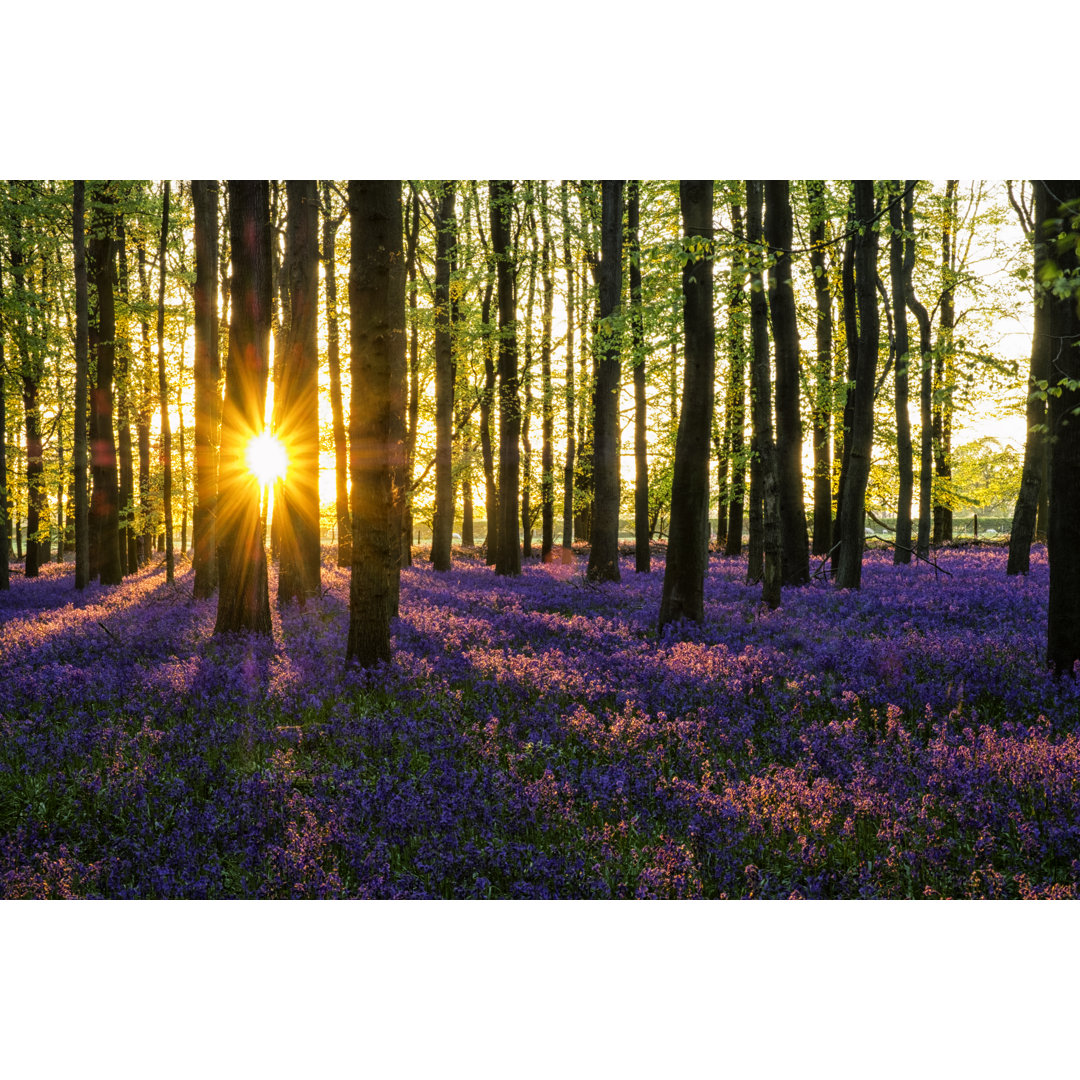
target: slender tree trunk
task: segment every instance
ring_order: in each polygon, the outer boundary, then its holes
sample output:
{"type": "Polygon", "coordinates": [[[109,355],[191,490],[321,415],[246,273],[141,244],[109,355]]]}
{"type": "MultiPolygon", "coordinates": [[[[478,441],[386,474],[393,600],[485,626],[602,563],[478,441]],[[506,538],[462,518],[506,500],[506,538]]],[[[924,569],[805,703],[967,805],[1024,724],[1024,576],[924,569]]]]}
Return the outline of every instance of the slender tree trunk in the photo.
{"type": "Polygon", "coordinates": [[[1080,272],[1080,184],[1079,180],[1036,180],[1046,194],[1046,219],[1039,234],[1046,239],[1046,261],[1036,274],[1036,280],[1047,289],[1047,331],[1050,339],[1049,384],[1061,392],[1050,396],[1048,412],[1051,451],[1049,505],[1048,554],[1050,571],[1047,658],[1055,673],[1075,676],[1080,655],[1080,498],[1080,422],[1080,315],[1077,282],[1080,272]],[[1063,281],[1071,287],[1063,297],[1052,288],[1063,281]],[[1046,223],[1055,222],[1051,239],[1046,223]]]}
{"type": "Polygon", "coordinates": [[[403,529],[408,535],[402,537],[402,563],[408,566],[412,566],[412,546],[413,520],[411,499],[419,410],[419,346],[417,308],[417,269],[420,216],[418,191],[413,187],[409,208],[409,228],[406,260],[408,281],[409,325],[409,373],[408,428],[406,439],[406,472],[409,488],[409,500],[403,529]]]}
{"type": "Polygon", "coordinates": [[[219,402],[220,361],[218,345],[217,252],[218,183],[214,180],[191,180],[194,209],[195,279],[194,290],[195,473],[195,502],[193,526],[193,551],[194,595],[196,599],[210,597],[216,585],[216,533],[217,485],[215,421],[219,402]]]}
{"type": "Polygon", "coordinates": [[[495,573],[502,575],[518,575],[522,571],[518,526],[519,474],[520,470],[519,447],[521,415],[518,393],[518,370],[515,305],[514,300],[514,269],[510,252],[513,181],[489,181],[490,190],[492,246],[497,265],[497,287],[499,318],[499,356],[498,363],[499,385],[499,523],[495,573]]]}
{"type": "Polygon", "coordinates": [[[146,565],[150,560],[154,532],[150,485],[150,431],[153,391],[151,381],[152,361],[147,312],[150,306],[149,278],[147,273],[145,245],[140,237],[137,242],[137,252],[141,307],[140,324],[142,351],[136,424],[137,439],[139,451],[139,513],[137,521],[137,547],[139,565],[146,565]]]}
{"type": "Polygon", "coordinates": [[[89,524],[87,456],[88,368],[88,292],[85,226],[85,180],[75,180],[74,185],[73,208],[73,237],[76,304],[76,322],[75,345],[76,367],[74,414],[74,494],[75,516],[75,585],[78,590],[84,589],[89,581],[89,524]]]}
{"type": "MultiPolygon", "coordinates": [[[[125,317],[118,326],[116,372],[120,523],[120,552],[123,571],[126,575],[135,573],[138,568],[133,450],[130,421],[133,388],[136,384],[134,357],[125,317]]],[[[118,285],[125,312],[130,312],[129,281],[126,245],[126,229],[122,215],[117,216],[117,241],[118,285]]]]}
{"type": "Polygon", "coordinates": [[[852,392],[852,421],[849,452],[845,451],[848,462],[844,485],[839,534],[840,546],[836,583],[839,588],[860,588],[865,524],[865,493],[869,474],[873,437],[873,394],[877,363],[879,330],[876,287],[877,235],[870,224],[874,211],[874,181],[854,181],[855,217],[862,230],[855,243],[855,269],[859,324],[858,351],[855,386],[852,392]]]}
{"type": "Polygon", "coordinates": [[[569,552],[573,541],[575,455],[576,451],[575,426],[574,344],[575,276],[572,254],[568,194],[568,181],[563,180],[560,187],[563,234],[563,258],[567,281],[567,293],[566,316],[567,320],[565,397],[567,436],[567,443],[564,473],[562,546],[569,552]]]}
{"type": "Polygon", "coordinates": [[[741,200],[737,194],[731,194],[731,207],[733,230],[735,240],[728,298],[728,322],[729,380],[728,393],[730,424],[731,485],[728,501],[728,516],[724,554],[738,557],[742,552],[746,467],[745,438],[744,432],[746,413],[746,373],[747,362],[744,317],[744,291],[746,279],[746,263],[743,249],[744,237],[741,200]]]}
{"type": "Polygon", "coordinates": [[[168,407],[168,391],[164,347],[164,332],[166,269],[170,188],[170,181],[165,180],[163,191],[162,218],[159,248],[159,283],[157,325],[158,385],[160,408],[163,456],[163,500],[164,512],[166,581],[171,584],[174,580],[174,547],[172,501],[172,443],[171,426],[168,407]]]}
{"type": "Polygon", "coordinates": [[[405,310],[404,253],[400,181],[349,181],[351,243],[349,292],[352,383],[350,415],[350,456],[352,483],[353,560],[350,593],[350,613],[347,658],[367,668],[390,659],[390,565],[395,542],[393,514],[391,425],[393,368],[392,351],[399,347],[404,357],[405,310]]]}
{"type": "MultiPolygon", "coordinates": [[[[618,535],[620,500],[619,437],[620,349],[619,325],[621,314],[623,200],[624,181],[604,180],[602,184],[602,254],[599,269],[599,319],[597,331],[597,367],[594,397],[593,448],[594,504],[587,578],[592,581],[620,581],[618,558],[618,535]]],[[[696,199],[706,198],[704,193],[696,193],[696,199]]],[[[708,203],[711,211],[711,181],[708,203]]],[[[711,275],[711,261],[707,272],[711,275]]]]}
{"type": "Polygon", "coordinates": [[[91,507],[94,555],[91,566],[91,576],[98,577],[103,585],[120,584],[122,579],[119,548],[118,488],[117,460],[113,426],[113,381],[115,358],[115,314],[113,286],[114,216],[115,193],[111,184],[107,183],[96,190],[98,205],[93,215],[89,253],[96,289],[96,385],[91,396],[91,416],[93,495],[91,507]]]}
{"type": "MultiPolygon", "coordinates": [[[[912,280],[914,261],[913,250],[908,250],[904,263],[904,283],[906,306],[915,315],[919,328],[920,382],[920,447],[919,514],[915,554],[924,559],[928,558],[930,545],[933,451],[932,408],[932,363],[930,318],[925,308],[915,296],[912,280]]],[[[905,187],[903,226],[907,238],[914,237],[914,187],[905,187]]]]}
{"type": "MultiPolygon", "coordinates": [[[[765,182],[749,179],[746,183],[747,203],[747,239],[750,251],[750,308],[752,351],[751,384],[755,449],[761,505],[761,536],[763,600],[771,609],[778,607],[781,600],[781,549],[778,464],[773,434],[768,332],[768,306],[763,279],[762,219],[765,182]]],[[[754,499],[752,495],[750,569],[754,569],[754,499]]]]}
{"type": "Polygon", "coordinates": [[[289,313],[284,357],[277,369],[276,433],[289,454],[288,470],[279,483],[281,502],[275,502],[275,517],[279,517],[278,535],[280,559],[277,601],[279,606],[294,601],[301,603],[320,592],[321,555],[319,517],[318,315],[319,207],[317,185],[315,180],[287,180],[287,225],[285,265],[288,273],[289,313]]]}
{"type": "Polygon", "coordinates": [[[345,430],[340,368],[340,351],[337,303],[336,264],[336,233],[339,222],[332,214],[332,198],[330,183],[324,180],[322,192],[322,252],[326,301],[327,333],[327,350],[335,463],[335,495],[337,550],[337,567],[351,567],[351,526],[348,502],[348,444],[345,430]]]}
{"type": "Polygon", "coordinates": [[[942,267],[943,289],[940,306],[939,337],[935,369],[935,404],[933,420],[935,452],[935,467],[939,488],[938,498],[934,508],[934,544],[952,540],[952,510],[948,500],[947,489],[951,487],[951,474],[952,383],[954,378],[953,333],[955,325],[954,293],[955,283],[955,254],[956,196],[958,181],[949,179],[946,183],[944,218],[942,230],[942,267]]]}
{"type": "Polygon", "coordinates": [[[216,633],[246,630],[270,636],[271,626],[265,541],[261,520],[260,485],[246,464],[247,442],[263,431],[268,374],[271,309],[269,182],[265,181],[232,181],[228,181],[231,265],[230,286],[230,330],[222,414],[218,494],[217,544],[219,582],[216,633]]]}
{"type": "Polygon", "coordinates": [[[409,372],[406,355],[406,275],[404,255],[402,183],[399,179],[388,194],[390,239],[389,260],[388,305],[391,321],[387,344],[390,382],[389,397],[390,413],[388,422],[390,479],[390,518],[388,548],[388,610],[391,619],[398,617],[400,608],[400,582],[402,566],[411,565],[411,519],[409,515],[410,453],[405,415],[409,402],[408,380],[409,372]]]}
{"type": "Polygon", "coordinates": [[[542,323],[541,356],[542,406],[541,490],[542,520],[541,557],[544,562],[550,561],[554,544],[554,396],[551,365],[554,294],[554,246],[550,231],[547,183],[540,181],[540,202],[542,241],[542,323]]]}
{"type": "Polygon", "coordinates": [[[832,546],[832,516],[830,424],[832,409],[832,306],[825,251],[827,212],[825,206],[825,186],[822,180],[808,180],[806,185],[809,204],[811,249],[809,259],[812,272],[816,306],[816,344],[815,385],[813,410],[814,498],[812,554],[827,556],[832,546]]]}
{"type": "Polygon", "coordinates": [[[10,222],[10,262],[16,313],[14,321],[15,340],[22,386],[26,445],[27,537],[24,576],[28,578],[38,577],[40,552],[38,538],[44,501],[43,481],[43,450],[38,400],[40,372],[37,355],[32,356],[27,314],[31,307],[37,309],[37,301],[31,299],[32,287],[27,285],[27,263],[25,247],[29,247],[32,261],[33,245],[24,245],[23,223],[28,182],[12,182],[11,190],[20,194],[13,201],[10,222]]]}
{"type": "Polygon", "coordinates": [[[700,622],[704,617],[704,581],[708,558],[709,453],[715,378],[715,340],[713,302],[713,181],[680,181],[680,201],[688,258],[683,268],[682,281],[686,355],[683,397],[677,436],[672,489],[671,522],[658,624],[660,632],[669,623],[685,619],[700,622]]]}
{"type": "Polygon", "coordinates": [[[451,284],[451,262],[456,245],[455,186],[454,181],[443,181],[437,185],[435,203],[436,254],[434,280],[436,435],[435,466],[435,507],[431,553],[432,566],[437,571],[450,571],[452,563],[451,555],[454,514],[452,443],[453,429],[454,390],[450,288],[451,284]]]}
{"type": "MultiPolygon", "coordinates": [[[[463,547],[475,547],[474,524],[474,503],[471,478],[467,474],[462,477],[462,504],[463,508],[461,541],[463,547]]],[[[465,446],[465,455],[470,458],[473,450],[471,442],[465,446]]]]}
{"type": "Polygon", "coordinates": [[[840,567],[840,522],[842,517],[846,483],[849,471],[854,409],[854,388],[858,366],[859,350],[859,319],[855,280],[855,265],[857,242],[854,235],[857,230],[853,195],[847,218],[847,234],[842,264],[842,289],[843,315],[847,361],[841,427],[837,455],[841,461],[836,500],[835,528],[832,539],[831,569],[834,577],[840,567]]]}
{"type": "Polygon", "coordinates": [[[915,255],[914,238],[906,235],[903,227],[901,197],[905,184],[898,180],[890,189],[890,270],[895,332],[895,411],[897,431],[897,453],[899,477],[898,508],[895,535],[894,563],[899,564],[911,563],[912,525],[911,510],[914,478],[909,410],[909,393],[908,378],[910,354],[906,302],[906,282],[910,276],[909,261],[913,269],[915,255]]]}
{"type": "MultiPolygon", "coordinates": [[[[3,278],[3,266],[0,262],[0,590],[10,589],[10,528],[11,510],[8,492],[6,442],[7,435],[6,418],[5,355],[5,316],[3,278]]],[[[81,228],[79,220],[83,195],[83,181],[75,181],[75,229],[81,228]]]]}
{"type": "Polygon", "coordinates": [[[1050,379],[1051,343],[1047,325],[1052,301],[1039,288],[1037,269],[1046,261],[1048,236],[1044,235],[1047,215],[1047,188],[1037,180],[1033,185],[1034,206],[1033,239],[1035,274],[1034,320],[1026,412],[1027,432],[1021,482],[1011,526],[1007,575],[1025,574],[1029,571],[1030,548],[1035,532],[1041,495],[1045,494],[1046,452],[1045,428],[1046,420],[1046,393],[1040,388],[1050,379]]]}
{"type": "Polygon", "coordinates": [[[635,573],[649,573],[651,569],[647,435],[646,375],[642,303],[642,282],[639,228],[640,204],[640,180],[631,180],[627,188],[627,234],[629,270],[631,353],[634,393],[635,523],[635,573]]]}
{"type": "Polygon", "coordinates": [[[532,557],[532,446],[530,431],[533,408],[534,357],[533,344],[534,313],[539,249],[534,208],[534,187],[532,182],[526,180],[526,216],[530,224],[529,247],[529,266],[525,320],[524,351],[525,357],[521,375],[524,393],[521,441],[523,453],[522,460],[521,507],[522,555],[525,560],[532,557]]]}
{"type": "Polygon", "coordinates": [[[802,456],[802,426],[799,397],[799,342],[792,279],[791,251],[793,225],[788,181],[765,181],[765,224],[766,242],[775,260],[769,271],[769,301],[775,349],[776,375],[777,454],[779,472],[782,552],[782,582],[790,586],[809,583],[809,546],[803,497],[802,456]]]}

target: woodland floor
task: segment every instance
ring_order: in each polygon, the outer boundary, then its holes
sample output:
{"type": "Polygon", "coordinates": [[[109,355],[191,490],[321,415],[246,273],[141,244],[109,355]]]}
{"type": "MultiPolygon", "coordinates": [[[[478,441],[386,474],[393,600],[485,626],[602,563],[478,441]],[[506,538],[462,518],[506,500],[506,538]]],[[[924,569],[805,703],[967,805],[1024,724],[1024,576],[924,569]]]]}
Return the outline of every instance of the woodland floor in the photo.
{"type": "Polygon", "coordinates": [[[192,601],[190,566],[179,560],[176,584],[166,585],[161,557],[120,586],[74,591],[72,567],[50,565],[36,581],[17,575],[0,599],[0,897],[500,897],[567,898],[698,897],[1077,897],[1080,893],[1080,691],[1074,680],[1053,681],[1043,665],[1048,575],[1044,548],[1035,548],[1029,577],[1006,578],[1002,548],[969,546],[940,552],[941,575],[926,565],[893,567],[890,553],[867,554],[861,592],[839,592],[823,581],[784,592],[780,610],[763,609],[758,588],[745,585],[745,560],[713,557],[706,585],[706,622],[656,637],[663,558],[644,576],[623,558],[621,583],[588,586],[581,552],[573,565],[529,563],[519,579],[499,579],[474,555],[456,554],[454,571],[437,576],[421,559],[404,573],[392,664],[368,674],[345,665],[349,576],[325,555],[322,597],[274,616],[273,639],[212,636],[216,601],[192,601]]]}

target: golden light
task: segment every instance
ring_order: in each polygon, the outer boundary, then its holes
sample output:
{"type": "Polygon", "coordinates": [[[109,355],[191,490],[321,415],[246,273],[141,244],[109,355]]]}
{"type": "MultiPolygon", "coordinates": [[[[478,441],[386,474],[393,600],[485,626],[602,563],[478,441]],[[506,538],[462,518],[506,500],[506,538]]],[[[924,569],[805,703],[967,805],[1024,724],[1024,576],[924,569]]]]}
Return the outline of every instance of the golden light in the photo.
{"type": "Polygon", "coordinates": [[[248,444],[246,458],[249,469],[258,479],[261,485],[269,485],[285,475],[288,463],[288,457],[284,446],[281,441],[265,429],[261,434],[252,438],[248,444]]]}

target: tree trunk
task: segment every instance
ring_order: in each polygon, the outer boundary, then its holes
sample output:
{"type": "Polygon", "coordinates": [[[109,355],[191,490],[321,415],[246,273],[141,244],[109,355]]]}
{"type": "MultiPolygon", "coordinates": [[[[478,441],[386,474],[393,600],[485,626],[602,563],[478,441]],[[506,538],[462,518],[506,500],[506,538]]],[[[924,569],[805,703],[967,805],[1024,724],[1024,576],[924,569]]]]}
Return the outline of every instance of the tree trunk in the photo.
{"type": "Polygon", "coordinates": [[[1033,239],[1035,271],[1034,280],[1034,319],[1026,411],[1027,431],[1021,482],[1011,527],[1007,568],[1007,575],[1025,574],[1029,571],[1030,549],[1036,526],[1040,496],[1045,493],[1046,451],[1045,429],[1047,395],[1043,387],[1050,378],[1051,344],[1047,326],[1052,301],[1039,289],[1038,268],[1046,261],[1048,237],[1044,235],[1047,216],[1047,188],[1036,181],[1033,185],[1034,204],[1033,239]]]}
{"type": "Polygon", "coordinates": [[[874,181],[854,181],[854,214],[861,231],[855,242],[854,266],[859,328],[855,385],[850,394],[852,401],[850,451],[844,449],[848,467],[845,474],[839,525],[840,551],[835,581],[839,588],[860,588],[865,526],[865,492],[869,475],[873,436],[873,396],[879,344],[879,318],[876,289],[877,235],[870,223],[874,213],[874,181]]]}
{"type": "Polygon", "coordinates": [[[348,187],[351,239],[349,292],[352,383],[350,415],[351,511],[353,530],[350,612],[347,658],[367,668],[390,659],[390,582],[391,546],[399,542],[393,532],[392,447],[393,349],[400,349],[404,357],[405,309],[404,260],[400,181],[352,181],[348,187]]]}
{"type": "Polygon", "coordinates": [[[269,185],[267,181],[232,181],[228,181],[231,265],[230,288],[230,330],[222,414],[218,496],[217,544],[219,584],[216,633],[246,630],[270,636],[271,627],[265,542],[261,520],[259,482],[245,463],[248,442],[264,430],[265,401],[269,369],[269,342],[271,322],[269,185]]]}
{"type": "Polygon", "coordinates": [[[75,350],[76,364],[74,415],[74,494],[75,516],[75,585],[78,590],[85,588],[89,581],[89,522],[87,460],[88,362],[88,292],[85,226],[85,180],[76,180],[74,184],[73,209],[73,237],[76,304],[75,350]]]}
{"type": "Polygon", "coordinates": [[[1080,373],[1080,180],[1034,181],[1043,187],[1046,197],[1046,220],[1039,234],[1046,239],[1046,261],[1036,274],[1036,280],[1046,289],[1047,331],[1050,341],[1049,385],[1060,392],[1050,396],[1048,412],[1051,453],[1049,472],[1049,525],[1047,542],[1050,574],[1047,659],[1057,676],[1065,673],[1075,676],[1080,653],[1080,498],[1080,373]],[[1065,295],[1060,295],[1054,287],[1065,283],[1065,295]]]}
{"type": "Polygon", "coordinates": [[[905,183],[897,180],[890,188],[890,266],[895,342],[895,412],[897,432],[897,453],[899,477],[898,508],[895,535],[894,564],[906,564],[911,562],[912,534],[911,508],[914,482],[909,407],[909,389],[908,380],[910,347],[907,322],[906,287],[915,258],[914,237],[905,235],[901,198],[905,183]]]}
{"type": "MultiPolygon", "coordinates": [[[[925,560],[929,554],[930,543],[933,457],[931,324],[927,311],[915,296],[912,280],[914,261],[913,250],[908,250],[904,262],[904,285],[906,306],[915,315],[919,328],[920,380],[920,447],[919,514],[915,552],[925,560]]],[[[904,201],[903,228],[913,249],[914,245],[914,186],[909,184],[905,189],[904,201]]]]}
{"type": "Polygon", "coordinates": [[[635,521],[635,573],[649,573],[651,569],[647,435],[646,364],[643,323],[641,257],[639,230],[640,202],[640,179],[628,182],[627,194],[628,198],[627,233],[629,271],[631,354],[634,394],[635,521]]]}
{"type": "Polygon", "coordinates": [[[542,401],[541,494],[541,558],[544,563],[550,561],[554,542],[554,451],[553,446],[554,424],[554,396],[551,365],[554,294],[554,246],[550,231],[547,183],[540,181],[540,208],[542,239],[542,253],[541,266],[542,288],[541,385],[542,401]]]}
{"type": "MultiPolygon", "coordinates": [[[[747,208],[747,240],[750,252],[750,312],[752,347],[751,390],[756,461],[761,504],[761,548],[763,600],[771,609],[778,607],[781,600],[781,549],[778,464],[773,433],[768,331],[768,304],[763,281],[762,219],[764,190],[764,181],[746,180],[747,208]]],[[[752,494],[750,569],[751,581],[755,557],[754,516],[757,512],[752,494]]]]}
{"type": "Polygon", "coordinates": [[[159,249],[159,282],[157,327],[158,386],[161,422],[163,470],[164,475],[163,492],[166,579],[168,583],[174,582],[174,546],[172,504],[172,463],[171,459],[172,439],[168,403],[168,386],[166,372],[164,346],[164,330],[166,271],[170,186],[170,181],[165,180],[163,191],[162,216],[159,249]]]}
{"type": "Polygon", "coordinates": [[[935,368],[935,404],[933,422],[935,453],[935,469],[940,489],[934,511],[934,544],[952,540],[952,512],[947,491],[951,486],[951,460],[952,390],[954,378],[953,333],[955,326],[954,293],[956,274],[955,234],[956,226],[956,196],[958,181],[949,179],[946,183],[944,218],[942,229],[942,272],[943,290],[940,304],[939,337],[935,368]]]}
{"type": "Polygon", "coordinates": [[[437,571],[449,571],[452,564],[451,555],[454,514],[452,443],[453,433],[454,385],[451,304],[451,263],[456,245],[455,181],[443,181],[436,185],[435,210],[436,250],[434,292],[435,349],[435,393],[436,401],[435,424],[436,445],[435,454],[435,506],[431,552],[432,566],[437,571]]]}
{"type": "Polygon", "coordinates": [[[518,371],[514,285],[514,269],[510,252],[511,212],[514,195],[513,181],[489,181],[492,245],[497,265],[497,289],[499,316],[498,374],[499,378],[499,519],[495,569],[496,574],[515,576],[521,573],[521,558],[518,527],[519,476],[520,463],[519,450],[521,415],[518,394],[518,371]]]}
{"type": "Polygon", "coordinates": [[[802,456],[802,426],[799,397],[799,341],[792,278],[791,252],[793,227],[788,181],[765,181],[765,227],[766,243],[775,261],[769,269],[769,302],[775,350],[776,376],[777,457],[779,470],[783,584],[799,585],[809,583],[809,546],[803,497],[802,456]]]}
{"type": "Polygon", "coordinates": [[[832,411],[832,306],[825,252],[827,213],[825,206],[825,186],[823,181],[807,180],[806,185],[809,205],[811,250],[809,257],[816,300],[816,354],[813,417],[814,491],[812,554],[828,556],[832,545],[832,516],[830,424],[832,411]]]}
{"type": "Polygon", "coordinates": [[[405,471],[408,478],[408,504],[403,525],[402,548],[402,564],[412,566],[412,538],[413,528],[412,505],[412,478],[415,460],[415,449],[418,427],[420,388],[419,383],[419,346],[417,308],[417,268],[420,215],[418,191],[413,187],[409,208],[409,228],[406,259],[408,283],[409,325],[409,371],[408,426],[406,437],[406,460],[405,471]]]}
{"type": "Polygon", "coordinates": [[[340,369],[340,353],[336,277],[336,233],[339,222],[332,214],[332,196],[329,182],[323,182],[322,225],[322,252],[326,296],[327,348],[335,461],[335,510],[338,567],[351,567],[351,526],[348,502],[348,446],[345,429],[340,369]]]}
{"type": "Polygon", "coordinates": [[[147,312],[150,306],[149,280],[147,272],[145,246],[140,236],[137,242],[138,273],[140,286],[141,313],[139,318],[142,350],[141,376],[136,415],[136,428],[139,453],[139,512],[137,528],[137,548],[139,565],[146,565],[150,560],[154,532],[150,485],[150,430],[153,393],[151,382],[152,361],[147,312]]]}
{"type": "Polygon", "coordinates": [[[682,274],[685,351],[684,389],[677,436],[672,487],[671,522],[658,624],[661,633],[667,624],[684,619],[700,622],[704,617],[704,581],[708,558],[709,457],[715,377],[715,340],[713,302],[713,181],[680,181],[680,201],[687,252],[682,274]]]}
{"type": "MultiPolygon", "coordinates": [[[[587,577],[591,581],[619,581],[618,538],[620,499],[619,417],[620,376],[620,333],[622,270],[623,180],[604,180],[602,184],[602,253],[599,268],[599,318],[596,343],[597,366],[594,398],[593,447],[594,506],[587,577]]],[[[707,201],[711,215],[711,181],[707,201]]],[[[706,197],[704,192],[695,194],[698,200],[706,197]]],[[[711,260],[708,269],[711,284],[711,260]]]]}
{"type": "Polygon", "coordinates": [[[563,234],[563,258],[567,281],[567,293],[566,316],[567,321],[565,394],[567,437],[567,444],[564,473],[562,546],[567,550],[571,548],[573,540],[573,510],[576,443],[575,435],[574,334],[574,321],[575,299],[574,294],[575,276],[572,255],[568,198],[568,181],[563,180],[560,187],[563,234]]]}
{"type": "MultiPolygon", "coordinates": [[[[5,346],[3,267],[0,263],[0,590],[10,589],[10,522],[11,516],[7,482],[5,356],[5,346]]],[[[83,197],[83,181],[75,181],[75,229],[80,229],[81,202],[83,197]]],[[[79,270],[76,262],[76,277],[79,270]]],[[[85,276],[85,264],[83,270],[85,276]]]]}
{"type": "Polygon", "coordinates": [[[94,553],[91,566],[91,577],[98,577],[103,585],[121,584],[122,578],[119,547],[118,487],[117,458],[113,427],[113,380],[115,357],[115,313],[113,289],[114,210],[115,196],[112,185],[107,182],[96,190],[98,204],[92,217],[91,239],[88,252],[96,289],[95,343],[96,347],[96,385],[91,396],[91,461],[93,481],[93,494],[91,508],[94,553]]]}
{"type": "Polygon", "coordinates": [[[193,526],[194,595],[197,600],[212,595],[216,582],[216,513],[217,509],[216,422],[219,406],[220,359],[218,346],[217,261],[217,221],[218,183],[214,180],[191,180],[194,209],[195,279],[194,292],[195,471],[195,502],[193,526]]]}
{"type": "Polygon", "coordinates": [[[857,225],[853,193],[848,205],[847,232],[841,272],[842,286],[843,316],[847,362],[844,384],[844,400],[837,452],[841,465],[837,487],[835,524],[830,567],[834,576],[838,572],[840,559],[839,524],[842,517],[846,480],[849,472],[854,406],[854,386],[858,367],[859,347],[859,325],[855,278],[856,239],[857,225]]]}
{"type": "Polygon", "coordinates": [[[279,367],[275,401],[276,433],[288,452],[288,469],[279,482],[280,502],[275,502],[275,516],[279,518],[279,578],[277,602],[281,605],[320,594],[321,558],[319,518],[318,312],[319,208],[317,185],[315,180],[288,180],[287,189],[286,267],[288,274],[289,313],[284,356],[279,367]]]}
{"type": "Polygon", "coordinates": [[[387,343],[390,384],[389,390],[388,457],[390,468],[390,516],[388,546],[388,612],[391,619],[398,617],[400,606],[400,579],[403,565],[411,565],[411,520],[409,516],[410,455],[405,414],[409,402],[405,312],[406,298],[406,276],[404,254],[402,183],[399,179],[388,194],[390,238],[388,298],[387,303],[391,318],[391,325],[387,343]]]}
{"type": "Polygon", "coordinates": [[[731,480],[728,498],[724,553],[730,556],[741,556],[744,524],[747,460],[745,448],[746,394],[746,372],[747,362],[745,332],[744,293],[746,278],[746,262],[743,248],[744,232],[740,195],[732,191],[730,202],[734,240],[731,275],[729,280],[727,337],[729,357],[728,404],[727,414],[730,431],[729,453],[731,464],[731,480]]]}

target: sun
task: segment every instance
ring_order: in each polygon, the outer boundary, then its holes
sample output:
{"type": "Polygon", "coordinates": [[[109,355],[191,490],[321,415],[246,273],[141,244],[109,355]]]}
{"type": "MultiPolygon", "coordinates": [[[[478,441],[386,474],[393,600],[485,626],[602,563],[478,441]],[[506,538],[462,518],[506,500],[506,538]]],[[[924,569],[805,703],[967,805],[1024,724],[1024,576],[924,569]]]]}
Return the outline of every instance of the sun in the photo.
{"type": "Polygon", "coordinates": [[[264,430],[261,434],[252,438],[248,443],[246,457],[248,467],[262,485],[270,485],[285,475],[288,463],[288,457],[284,446],[281,441],[268,431],[264,430]]]}

